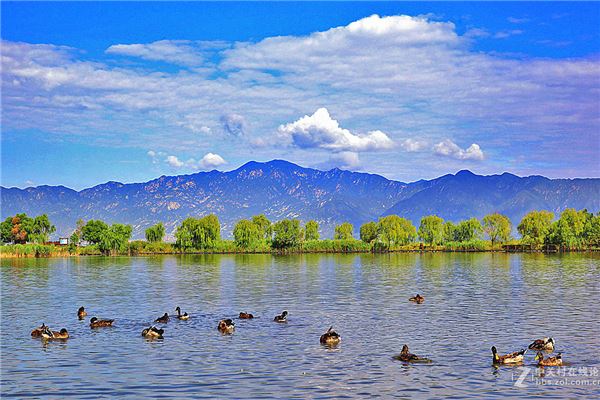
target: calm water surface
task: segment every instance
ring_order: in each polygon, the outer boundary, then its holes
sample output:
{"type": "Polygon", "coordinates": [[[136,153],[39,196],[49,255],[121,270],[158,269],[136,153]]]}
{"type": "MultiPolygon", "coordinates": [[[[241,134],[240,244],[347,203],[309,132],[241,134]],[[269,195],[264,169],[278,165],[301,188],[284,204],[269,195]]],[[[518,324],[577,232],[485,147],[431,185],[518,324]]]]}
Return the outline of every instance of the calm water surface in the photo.
{"type": "Polygon", "coordinates": [[[252,255],[214,255],[149,257],[1,260],[1,397],[92,398],[115,396],[122,398],[160,397],[195,398],[303,398],[412,397],[422,398],[502,396],[552,398],[599,397],[600,385],[576,385],[540,386],[533,381],[544,372],[534,367],[533,354],[528,352],[526,366],[532,367],[521,388],[513,385],[522,368],[492,366],[490,348],[494,344],[502,353],[524,348],[533,338],[552,336],[571,367],[600,368],[599,311],[600,256],[594,255],[483,254],[302,255],[288,256],[252,255]],[[172,320],[165,327],[165,340],[150,342],[140,336],[140,331],[165,312],[173,313],[177,305],[193,316],[189,321],[172,320]],[[43,322],[57,330],[65,326],[73,337],[65,343],[45,343],[30,337],[30,331],[43,322]],[[406,342],[414,353],[433,358],[432,365],[405,365],[392,359],[406,342]],[[223,336],[215,329],[219,318],[234,317],[242,310],[260,317],[253,320],[237,320],[234,335],[223,336]],[[90,330],[88,317],[83,323],[76,319],[77,308],[83,304],[91,316],[116,319],[114,328],[90,330]],[[332,324],[343,339],[336,350],[320,346],[318,337],[332,324]],[[271,318],[285,309],[289,311],[289,323],[276,325],[271,318]],[[407,299],[418,292],[425,295],[426,303],[417,306],[407,299]]]}

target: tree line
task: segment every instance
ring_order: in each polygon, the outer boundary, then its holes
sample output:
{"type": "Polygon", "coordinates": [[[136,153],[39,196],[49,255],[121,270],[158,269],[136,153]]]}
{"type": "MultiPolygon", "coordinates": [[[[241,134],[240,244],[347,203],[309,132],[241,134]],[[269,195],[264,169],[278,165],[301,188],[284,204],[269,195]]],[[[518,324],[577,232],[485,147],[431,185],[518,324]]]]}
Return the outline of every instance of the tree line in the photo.
{"type": "MultiPolygon", "coordinates": [[[[335,226],[333,240],[320,239],[319,223],[313,219],[303,224],[297,219],[284,219],[272,223],[264,214],[237,221],[233,229],[233,241],[223,240],[221,236],[221,225],[217,215],[211,214],[200,218],[188,217],[176,228],[174,249],[181,252],[215,250],[229,251],[244,250],[267,251],[292,249],[318,251],[360,251],[369,250],[382,251],[398,249],[417,244],[422,248],[436,248],[485,250],[509,242],[536,248],[551,245],[567,249],[587,248],[600,246],[600,213],[594,214],[587,211],[569,208],[563,211],[557,220],[550,211],[532,211],[525,215],[516,228],[522,239],[516,241],[511,236],[513,229],[510,218],[495,212],[480,219],[473,218],[457,222],[445,221],[439,216],[431,215],[421,218],[418,229],[408,219],[395,215],[389,215],[361,225],[358,232],[360,240],[355,239],[353,225],[347,221],[335,226]]],[[[86,222],[80,219],[70,238],[70,250],[76,252],[82,242],[94,246],[101,254],[114,254],[125,253],[134,249],[145,249],[145,244],[138,241],[131,242],[132,226],[117,223],[110,225],[100,220],[90,220],[86,222]]],[[[45,214],[32,218],[23,213],[8,218],[0,224],[1,239],[5,243],[44,243],[55,229],[45,214]]],[[[163,244],[166,231],[162,222],[145,229],[146,244],[163,244]]]]}

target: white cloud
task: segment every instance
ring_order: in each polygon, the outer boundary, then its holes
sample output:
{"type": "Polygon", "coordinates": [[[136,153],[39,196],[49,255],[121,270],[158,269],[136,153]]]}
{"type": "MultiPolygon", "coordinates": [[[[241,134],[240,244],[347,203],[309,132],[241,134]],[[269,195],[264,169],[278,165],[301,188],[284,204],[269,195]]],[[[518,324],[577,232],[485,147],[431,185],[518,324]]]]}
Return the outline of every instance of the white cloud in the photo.
{"type": "Polygon", "coordinates": [[[156,152],[151,150],[150,149],[147,153],[148,156],[152,158],[156,157],[156,152]]]}
{"type": "Polygon", "coordinates": [[[234,136],[244,136],[247,124],[243,116],[235,113],[229,113],[221,116],[220,121],[222,125],[225,132],[230,134],[234,136]]]}
{"type": "Polygon", "coordinates": [[[528,18],[521,18],[513,17],[509,17],[508,16],[507,21],[514,24],[520,24],[525,23],[530,21],[530,19],[528,18]]]}
{"type": "Polygon", "coordinates": [[[523,31],[518,29],[514,29],[516,30],[509,30],[501,31],[497,32],[494,36],[494,38],[499,39],[504,39],[512,36],[519,35],[523,34],[523,31]]]}
{"type": "Polygon", "coordinates": [[[169,155],[166,160],[167,164],[174,168],[180,168],[184,166],[185,164],[184,162],[180,161],[178,157],[173,155],[169,155]]]}
{"type": "MultiPolygon", "coordinates": [[[[588,144],[597,142],[600,78],[598,57],[549,58],[523,57],[472,48],[472,44],[482,32],[459,35],[451,22],[430,21],[425,17],[396,16],[386,17],[371,16],[348,25],[302,36],[270,37],[255,43],[229,43],[216,46],[212,51],[227,49],[211,59],[215,64],[175,71],[156,63],[134,64],[120,57],[100,58],[89,52],[84,58],[76,48],[2,41],[2,132],[38,130],[51,134],[60,134],[64,140],[116,147],[120,145],[167,149],[170,154],[182,154],[193,149],[214,148],[224,137],[210,134],[221,128],[242,138],[230,142],[231,150],[242,157],[263,159],[288,156],[292,151],[298,161],[317,146],[333,152],[361,149],[371,126],[387,133],[410,132],[412,137],[433,144],[437,138],[460,137],[464,141],[495,149],[495,154],[521,155],[534,140],[541,148],[527,159],[536,158],[543,165],[580,171],[579,175],[589,175],[590,165],[596,170],[600,149],[588,144]],[[328,105],[361,145],[347,144],[337,147],[323,138],[313,137],[314,146],[282,150],[275,147],[279,143],[268,135],[283,121],[290,121],[324,104],[328,105]],[[237,124],[222,115],[224,110],[234,110],[244,121],[237,124]],[[248,148],[249,143],[269,146],[248,148]]],[[[407,159],[394,154],[380,154],[381,163],[369,164],[374,172],[385,163],[387,171],[394,171],[407,159]]],[[[423,152],[423,162],[444,163],[423,152]]],[[[158,158],[164,167],[165,154],[158,158]]]]}
{"type": "Polygon", "coordinates": [[[340,127],[338,121],[331,118],[326,108],[320,108],[311,116],[306,115],[294,122],[279,126],[278,131],[282,137],[290,140],[292,144],[301,148],[321,148],[336,151],[358,151],[381,150],[389,149],[393,146],[393,142],[386,134],[379,130],[371,131],[364,135],[354,134],[348,130],[340,127]]]}
{"type": "Polygon", "coordinates": [[[418,140],[410,138],[407,138],[400,143],[400,145],[405,151],[410,152],[415,152],[420,151],[426,148],[427,148],[428,144],[426,141],[422,140],[418,140]]]}
{"type": "Polygon", "coordinates": [[[204,60],[204,54],[207,48],[210,50],[214,49],[211,45],[206,46],[206,42],[197,42],[186,40],[163,40],[145,44],[116,44],[109,47],[105,53],[136,57],[147,60],[158,61],[187,66],[197,66],[202,64],[204,60]]]}
{"type": "Polygon", "coordinates": [[[205,156],[204,154],[203,158],[199,161],[199,164],[202,168],[207,169],[211,169],[215,168],[224,164],[226,164],[226,162],[220,155],[208,152],[205,156]]]}
{"type": "Polygon", "coordinates": [[[194,170],[201,169],[213,169],[219,166],[226,164],[226,162],[220,155],[213,153],[209,152],[203,156],[200,160],[198,160],[191,158],[186,161],[181,161],[178,157],[174,155],[170,155],[166,157],[165,162],[171,167],[177,169],[185,168],[194,170]]]}
{"type": "Polygon", "coordinates": [[[475,160],[480,161],[484,159],[484,155],[478,144],[474,143],[472,144],[465,150],[461,148],[455,143],[449,139],[446,139],[439,143],[434,146],[434,152],[439,155],[455,158],[461,160],[475,160]]]}

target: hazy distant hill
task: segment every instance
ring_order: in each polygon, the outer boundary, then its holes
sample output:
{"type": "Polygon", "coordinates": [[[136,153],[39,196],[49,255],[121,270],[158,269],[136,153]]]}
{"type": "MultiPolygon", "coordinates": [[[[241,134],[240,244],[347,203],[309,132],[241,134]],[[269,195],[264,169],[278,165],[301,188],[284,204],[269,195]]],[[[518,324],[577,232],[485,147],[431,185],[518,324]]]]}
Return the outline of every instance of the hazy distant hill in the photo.
{"type": "Polygon", "coordinates": [[[423,215],[436,214],[446,219],[458,220],[474,216],[479,217],[494,211],[506,214],[515,222],[531,209],[545,209],[558,212],[567,207],[584,208],[595,212],[600,210],[600,179],[550,179],[538,176],[521,178],[511,174],[481,176],[465,171],[427,181],[420,181],[408,184],[390,180],[378,175],[338,170],[322,171],[302,167],[282,160],[276,160],[265,163],[250,162],[233,171],[225,172],[214,171],[178,176],[166,176],[144,183],[126,184],[110,182],[79,191],[60,186],[42,186],[24,189],[1,187],[1,215],[3,219],[18,212],[34,215],[46,213],[57,227],[57,234],[64,235],[70,234],[78,218],[128,223],[134,226],[134,237],[142,237],[145,227],[163,220],[169,233],[186,217],[216,213],[221,220],[223,236],[230,236],[234,221],[264,212],[272,221],[284,218],[315,219],[320,223],[323,237],[331,236],[335,224],[348,221],[354,224],[357,237],[360,224],[387,214],[396,214],[407,217],[417,224],[423,215]]]}

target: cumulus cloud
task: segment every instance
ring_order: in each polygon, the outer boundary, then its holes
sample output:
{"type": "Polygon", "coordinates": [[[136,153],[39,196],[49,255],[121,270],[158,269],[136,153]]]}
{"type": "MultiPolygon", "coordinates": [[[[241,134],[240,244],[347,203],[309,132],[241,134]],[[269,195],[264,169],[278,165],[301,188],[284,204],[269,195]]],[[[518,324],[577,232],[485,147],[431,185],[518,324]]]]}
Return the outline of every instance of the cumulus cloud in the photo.
{"type": "Polygon", "coordinates": [[[410,152],[415,152],[420,151],[426,148],[427,148],[428,144],[426,141],[422,140],[416,140],[411,138],[407,138],[400,143],[400,145],[405,151],[410,152]]]}
{"type": "MultiPolygon", "coordinates": [[[[527,154],[529,160],[535,157],[541,165],[574,171],[587,176],[591,166],[596,169],[600,151],[596,143],[600,120],[597,107],[600,76],[597,57],[548,58],[518,57],[470,47],[476,38],[486,34],[478,30],[459,36],[452,22],[433,21],[425,17],[397,16],[371,16],[346,25],[306,35],[271,37],[255,42],[223,44],[212,50],[221,53],[211,59],[215,65],[190,66],[186,71],[174,71],[157,63],[133,64],[117,56],[108,60],[88,53],[84,58],[79,50],[58,46],[2,41],[2,132],[38,130],[70,140],[113,146],[123,145],[169,149],[169,154],[181,154],[192,148],[211,148],[222,136],[209,134],[204,127],[244,136],[244,140],[231,141],[232,151],[247,151],[248,143],[271,144],[273,138],[251,136],[253,132],[270,133],[290,115],[299,116],[324,104],[336,106],[336,118],[349,126],[372,126],[384,132],[411,132],[411,137],[431,143],[437,138],[458,137],[486,148],[501,134],[505,140],[494,150],[518,157],[527,151],[524,144],[538,141],[541,151],[527,154]],[[223,110],[235,110],[242,122],[223,114],[223,110]],[[565,155],[564,148],[573,149],[565,155]]],[[[381,148],[376,135],[350,133],[351,140],[345,141],[344,129],[338,125],[333,136],[315,126],[305,132],[297,127],[284,135],[293,145],[294,135],[308,144],[296,150],[320,148],[333,152],[381,148]]],[[[396,170],[402,159],[381,155],[389,170],[396,170]]],[[[267,147],[255,150],[264,158],[283,155],[267,147]]],[[[398,143],[405,149],[412,148],[409,143],[398,143]]],[[[165,156],[159,156],[161,166],[165,165],[165,156]]]]}
{"type": "Polygon", "coordinates": [[[279,126],[278,132],[283,137],[291,140],[291,143],[300,148],[321,148],[336,151],[358,151],[381,150],[389,149],[393,146],[393,142],[386,134],[379,130],[371,131],[363,135],[352,133],[348,130],[340,127],[338,121],[332,118],[326,108],[319,108],[315,113],[310,116],[306,115],[294,122],[279,126]]]}
{"type": "Polygon", "coordinates": [[[434,150],[435,154],[449,157],[461,160],[473,160],[480,161],[484,159],[484,155],[479,145],[475,143],[472,144],[465,150],[461,148],[455,143],[449,139],[446,139],[439,143],[434,146],[434,150]]]}
{"type": "Polygon", "coordinates": [[[243,116],[235,113],[228,113],[220,117],[220,121],[225,132],[234,136],[242,136],[245,134],[247,123],[243,116]]]}
{"type": "Polygon", "coordinates": [[[185,164],[184,162],[180,161],[178,157],[173,155],[169,155],[166,159],[167,164],[174,168],[180,168],[184,166],[185,164]]]}
{"type": "Polygon", "coordinates": [[[199,161],[199,165],[203,168],[206,169],[210,169],[215,168],[224,164],[226,164],[226,162],[220,155],[208,152],[205,156],[204,154],[203,158],[199,161]]]}
{"type": "Polygon", "coordinates": [[[177,169],[185,168],[194,170],[197,169],[213,169],[222,165],[226,164],[226,162],[220,155],[213,153],[209,152],[203,156],[200,160],[198,160],[191,158],[186,161],[181,161],[178,157],[174,155],[170,155],[166,157],[165,162],[171,167],[177,169]]]}

